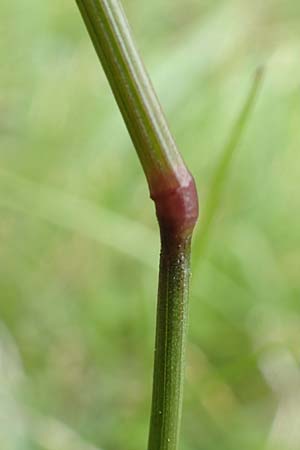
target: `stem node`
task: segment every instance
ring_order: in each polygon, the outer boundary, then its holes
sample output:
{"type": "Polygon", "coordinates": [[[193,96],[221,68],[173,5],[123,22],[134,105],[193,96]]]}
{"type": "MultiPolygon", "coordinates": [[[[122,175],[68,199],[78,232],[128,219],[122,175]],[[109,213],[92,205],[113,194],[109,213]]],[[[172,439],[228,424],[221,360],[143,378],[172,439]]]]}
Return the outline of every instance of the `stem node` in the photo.
{"type": "Polygon", "coordinates": [[[161,231],[164,235],[168,234],[171,236],[179,236],[183,237],[191,234],[197,221],[199,208],[198,205],[198,197],[194,179],[189,172],[183,183],[178,187],[170,189],[162,190],[156,194],[152,194],[151,197],[155,202],[157,218],[160,226],[161,231]]]}

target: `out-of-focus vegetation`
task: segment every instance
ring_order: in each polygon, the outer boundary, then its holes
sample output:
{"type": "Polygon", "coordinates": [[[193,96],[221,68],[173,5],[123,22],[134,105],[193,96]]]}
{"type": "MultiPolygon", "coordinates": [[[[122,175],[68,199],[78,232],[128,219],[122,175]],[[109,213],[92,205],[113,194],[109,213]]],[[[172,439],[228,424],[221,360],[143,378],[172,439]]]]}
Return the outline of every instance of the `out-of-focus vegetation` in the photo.
{"type": "MultiPolygon", "coordinates": [[[[140,166],[74,1],[2,0],[0,34],[1,71],[0,76],[0,449],[7,450],[137,450],[146,449],[150,404],[159,241],[154,213],[140,166]]],[[[245,0],[215,1],[177,0],[151,1],[125,0],[125,6],[136,37],[180,148],[198,183],[202,206],[207,198],[210,181],[228,133],[246,95],[256,66],[266,62],[267,70],[265,83],[241,146],[233,162],[204,258],[198,259],[199,233],[195,238],[190,313],[190,326],[181,450],[296,450],[300,448],[300,185],[299,78],[300,4],[295,0],[245,0]]]]}

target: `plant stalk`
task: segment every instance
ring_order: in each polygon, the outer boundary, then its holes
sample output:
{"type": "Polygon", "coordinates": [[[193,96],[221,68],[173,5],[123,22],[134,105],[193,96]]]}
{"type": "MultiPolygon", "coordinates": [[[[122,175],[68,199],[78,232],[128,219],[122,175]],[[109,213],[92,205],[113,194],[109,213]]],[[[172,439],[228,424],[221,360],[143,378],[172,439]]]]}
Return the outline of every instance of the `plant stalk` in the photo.
{"type": "Polygon", "coordinates": [[[161,250],[158,297],[153,390],[148,450],[177,450],[178,446],[181,414],[184,372],[184,358],[186,338],[191,238],[198,216],[198,200],[194,179],[186,167],[178,151],[155,93],[134,42],[123,10],[118,0],[76,0],[123,117],[147,178],[151,197],[155,203],[161,238],[161,250]]]}
{"type": "Polygon", "coordinates": [[[154,372],[151,417],[148,450],[174,450],[178,447],[182,405],[185,359],[186,332],[188,320],[188,289],[190,273],[190,254],[191,236],[179,239],[165,239],[162,232],[162,243],[160,263],[156,334],[154,372]]]}
{"type": "Polygon", "coordinates": [[[151,194],[155,194],[160,186],[162,190],[179,187],[187,178],[188,174],[170,131],[158,100],[141,58],[136,48],[128,22],[121,4],[118,0],[76,0],[78,6],[119,107],[126,125],[143,167],[149,184],[151,194]]]}

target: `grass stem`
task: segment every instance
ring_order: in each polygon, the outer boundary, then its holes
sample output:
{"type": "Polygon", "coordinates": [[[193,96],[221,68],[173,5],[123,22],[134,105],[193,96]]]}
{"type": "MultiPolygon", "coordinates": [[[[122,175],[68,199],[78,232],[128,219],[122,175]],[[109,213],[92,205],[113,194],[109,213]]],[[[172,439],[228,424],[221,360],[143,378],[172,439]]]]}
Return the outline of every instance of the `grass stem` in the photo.
{"type": "Polygon", "coordinates": [[[194,179],[186,167],[178,151],[155,93],[135,45],[123,10],[118,0],[76,0],[123,117],[144,170],[149,186],[150,194],[155,203],[161,238],[161,252],[158,297],[153,393],[148,450],[178,450],[184,373],[184,360],[187,320],[188,291],[190,267],[190,252],[192,232],[198,216],[198,200],[194,179]]]}

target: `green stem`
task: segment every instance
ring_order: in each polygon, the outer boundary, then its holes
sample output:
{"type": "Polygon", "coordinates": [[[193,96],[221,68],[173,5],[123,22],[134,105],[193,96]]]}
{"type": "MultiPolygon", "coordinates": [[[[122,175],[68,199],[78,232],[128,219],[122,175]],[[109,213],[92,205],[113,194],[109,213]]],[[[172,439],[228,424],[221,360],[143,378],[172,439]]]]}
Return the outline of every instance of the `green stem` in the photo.
{"type": "Polygon", "coordinates": [[[148,450],[177,450],[178,446],[182,401],[184,370],[184,354],[186,335],[191,235],[198,216],[198,202],[195,184],[178,151],[148,76],[134,44],[124,12],[118,0],[76,0],[125,122],[142,165],[149,184],[150,194],[155,203],[157,216],[161,233],[161,254],[158,299],[155,360],[154,367],[153,396],[148,450]]]}
{"type": "Polygon", "coordinates": [[[188,317],[188,290],[190,270],[190,251],[191,237],[177,240],[164,239],[162,235],[162,243],[158,297],[157,320],[152,405],[151,420],[148,450],[174,450],[178,448],[179,434],[181,418],[183,388],[185,357],[185,350],[186,332],[188,317]]]}
{"type": "Polygon", "coordinates": [[[107,77],[143,167],[148,180],[151,192],[157,190],[157,183],[166,185],[170,188],[177,188],[186,174],[186,170],[168,126],[160,105],[142,61],[134,43],[130,28],[121,4],[118,0],[76,0],[95,48],[107,77]]]}

